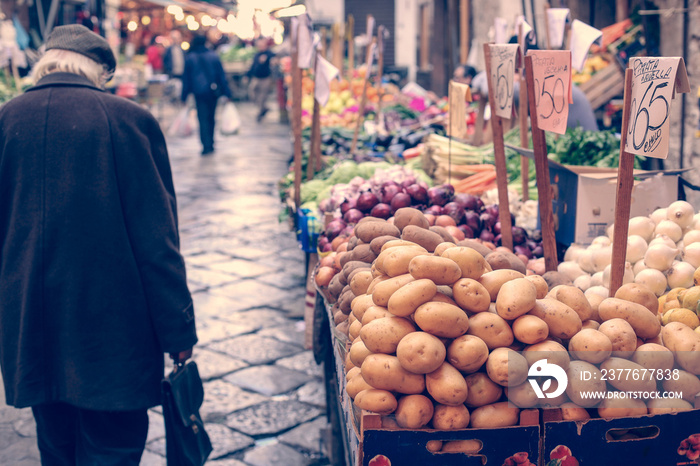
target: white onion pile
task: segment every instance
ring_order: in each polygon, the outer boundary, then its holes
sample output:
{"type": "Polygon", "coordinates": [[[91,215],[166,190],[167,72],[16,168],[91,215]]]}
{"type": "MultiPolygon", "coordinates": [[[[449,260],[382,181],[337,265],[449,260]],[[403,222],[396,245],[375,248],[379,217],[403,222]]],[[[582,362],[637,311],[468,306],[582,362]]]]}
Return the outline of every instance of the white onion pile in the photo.
{"type": "MultiPolygon", "coordinates": [[[[700,213],[695,213],[692,205],[685,201],[676,201],[666,208],[655,210],[649,217],[635,217],[630,219],[626,257],[627,262],[622,283],[634,282],[646,285],[660,296],[670,289],[681,287],[687,288],[693,285],[693,274],[700,265],[700,213]]],[[[614,225],[607,228],[607,236],[596,237],[589,246],[573,245],[567,250],[563,261],[557,270],[573,281],[574,285],[585,291],[590,290],[601,294],[609,287],[614,225]]]]}

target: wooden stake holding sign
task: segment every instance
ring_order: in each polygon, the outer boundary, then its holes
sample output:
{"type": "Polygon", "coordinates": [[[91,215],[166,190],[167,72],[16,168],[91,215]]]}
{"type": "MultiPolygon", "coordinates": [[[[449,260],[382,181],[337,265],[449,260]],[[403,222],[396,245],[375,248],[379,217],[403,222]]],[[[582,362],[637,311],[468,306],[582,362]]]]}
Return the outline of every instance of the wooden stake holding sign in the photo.
{"type": "Polygon", "coordinates": [[[374,51],[376,47],[376,39],[372,39],[371,44],[367,47],[366,70],[363,82],[363,87],[362,94],[358,111],[358,117],[355,128],[351,148],[351,154],[355,154],[357,147],[360,129],[364,121],[364,113],[366,108],[367,98],[367,87],[369,82],[371,70],[374,51]]]}
{"type": "Polygon", "coordinates": [[[669,119],[671,102],[676,92],[685,93],[691,91],[683,58],[677,57],[671,58],[645,57],[630,59],[629,68],[626,70],[620,156],[617,187],[611,269],[610,297],[623,285],[633,184],[634,154],[665,159],[668,153],[670,126],[669,119]]]}
{"type": "MultiPolygon", "coordinates": [[[[320,105],[318,100],[314,96],[314,101],[312,118],[311,137],[311,144],[309,158],[307,162],[307,180],[311,180],[315,174],[321,167],[321,135],[320,112],[320,105]]],[[[318,60],[318,52],[316,52],[314,60],[314,90],[317,84],[318,78],[316,73],[318,60]]]]}
{"type": "Polygon", "coordinates": [[[302,160],[301,120],[302,112],[301,106],[302,92],[302,74],[298,61],[299,57],[298,42],[299,44],[298,23],[296,28],[292,25],[292,44],[291,63],[292,85],[292,128],[294,144],[294,198],[295,210],[299,210],[301,203],[301,191],[302,170],[301,166],[302,160]]]}
{"type": "Polygon", "coordinates": [[[354,48],[354,19],[353,15],[349,15],[346,25],[346,39],[348,43],[348,75],[349,79],[352,79],[354,68],[354,57],[355,53],[354,48]]]}
{"type": "Polygon", "coordinates": [[[512,225],[509,207],[508,180],[503,133],[503,118],[511,119],[513,110],[514,84],[515,69],[520,66],[520,47],[516,44],[501,45],[491,44],[484,44],[485,69],[487,73],[489,103],[491,110],[491,123],[493,135],[494,155],[496,169],[499,203],[499,217],[501,224],[501,244],[513,251],[512,225]]]}
{"type": "Polygon", "coordinates": [[[529,51],[525,58],[525,67],[532,133],[538,191],[540,219],[546,271],[557,271],[558,263],[555,230],[546,143],[544,129],[564,135],[569,110],[568,105],[571,101],[571,51],[529,51]]]}
{"type": "MultiPolygon", "coordinates": [[[[519,120],[519,127],[521,147],[525,148],[529,148],[528,124],[528,102],[527,98],[525,73],[521,69],[520,77],[519,108],[518,112],[519,120]]],[[[522,200],[526,202],[529,198],[529,159],[521,154],[521,178],[522,200]]],[[[521,54],[524,54],[526,50],[526,42],[523,36],[523,27],[521,23],[518,27],[518,37],[521,54]]]]}

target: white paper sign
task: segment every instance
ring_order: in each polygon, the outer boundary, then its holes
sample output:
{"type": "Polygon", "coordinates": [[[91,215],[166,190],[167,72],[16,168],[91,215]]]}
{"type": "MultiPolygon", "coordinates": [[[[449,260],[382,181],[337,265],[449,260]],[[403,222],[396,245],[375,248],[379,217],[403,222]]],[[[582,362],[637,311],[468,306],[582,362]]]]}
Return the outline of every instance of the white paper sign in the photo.
{"type": "Polygon", "coordinates": [[[368,41],[370,40],[373,35],[374,31],[375,19],[373,16],[368,16],[367,21],[367,35],[368,41]]]}
{"type": "Polygon", "coordinates": [[[602,31],[599,30],[579,20],[574,20],[571,29],[571,42],[569,47],[572,52],[572,64],[573,68],[579,71],[583,69],[589,50],[592,44],[596,43],[602,46],[602,31]]]}
{"type": "Polygon", "coordinates": [[[507,34],[508,23],[504,18],[500,17],[496,17],[494,20],[494,43],[499,44],[504,44],[508,43],[509,38],[507,34]]]}
{"type": "Polygon", "coordinates": [[[563,45],[566,25],[571,21],[570,10],[567,8],[548,8],[546,11],[548,23],[549,39],[549,49],[561,49],[563,45]]]}
{"type": "Polygon", "coordinates": [[[566,130],[570,103],[573,103],[571,84],[571,51],[563,51],[539,50],[528,52],[528,56],[532,56],[533,78],[534,83],[528,83],[528,86],[534,86],[535,102],[537,114],[537,126],[541,129],[554,132],[560,134],[564,134],[566,130]]]}
{"type": "Polygon", "coordinates": [[[449,134],[451,137],[464,138],[467,136],[466,113],[467,103],[472,101],[471,91],[469,85],[450,80],[449,85],[448,93],[449,103],[449,134]]]}
{"type": "Polygon", "coordinates": [[[525,43],[532,45],[536,44],[536,37],[533,29],[527,22],[524,17],[521,15],[516,18],[516,31],[518,31],[522,23],[522,34],[519,38],[519,42],[524,44],[525,43]]]}
{"type": "Polygon", "coordinates": [[[669,123],[670,107],[676,92],[686,93],[690,91],[686,68],[682,57],[643,57],[630,59],[629,66],[633,71],[633,76],[631,88],[631,103],[625,151],[632,154],[665,159],[668,155],[670,127],[669,123]]]}
{"type": "Polygon", "coordinates": [[[339,70],[327,60],[318,54],[317,58],[315,72],[315,78],[314,97],[319,103],[321,107],[324,107],[328,102],[330,94],[330,82],[339,75],[339,70]]]}
{"type": "Polygon", "coordinates": [[[515,70],[520,67],[521,52],[518,44],[489,44],[491,63],[491,76],[489,92],[494,92],[495,114],[506,119],[510,119],[512,115],[512,111],[514,91],[514,78],[515,70]]]}
{"type": "Polygon", "coordinates": [[[314,40],[314,33],[313,33],[311,20],[308,14],[299,16],[298,31],[298,66],[302,69],[307,69],[313,67],[313,59],[315,51],[314,40]]]}

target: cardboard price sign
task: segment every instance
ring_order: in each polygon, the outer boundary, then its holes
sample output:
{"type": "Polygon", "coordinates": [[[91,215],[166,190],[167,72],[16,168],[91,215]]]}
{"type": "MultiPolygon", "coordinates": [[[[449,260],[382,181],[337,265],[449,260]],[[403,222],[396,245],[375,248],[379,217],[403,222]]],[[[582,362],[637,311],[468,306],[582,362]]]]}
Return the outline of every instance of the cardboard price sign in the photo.
{"type": "Polygon", "coordinates": [[[566,29],[566,25],[570,23],[571,19],[570,10],[567,8],[548,8],[546,10],[549,44],[549,48],[558,49],[562,47],[564,43],[564,38],[566,29]]]}
{"type": "Polygon", "coordinates": [[[519,44],[498,45],[489,44],[491,60],[491,81],[493,85],[495,93],[495,114],[506,119],[510,119],[513,111],[514,79],[515,69],[521,67],[521,53],[519,44]]]}
{"type": "Polygon", "coordinates": [[[532,57],[533,74],[535,97],[535,105],[537,113],[538,127],[543,130],[551,131],[560,134],[565,134],[569,109],[569,104],[573,103],[571,84],[571,51],[565,51],[529,51],[527,55],[532,57]]]}
{"type": "Polygon", "coordinates": [[[670,127],[669,123],[670,107],[676,92],[689,92],[690,88],[684,61],[682,57],[644,57],[630,59],[629,65],[632,71],[631,96],[630,112],[625,151],[632,154],[665,159],[668,155],[670,127]]]}

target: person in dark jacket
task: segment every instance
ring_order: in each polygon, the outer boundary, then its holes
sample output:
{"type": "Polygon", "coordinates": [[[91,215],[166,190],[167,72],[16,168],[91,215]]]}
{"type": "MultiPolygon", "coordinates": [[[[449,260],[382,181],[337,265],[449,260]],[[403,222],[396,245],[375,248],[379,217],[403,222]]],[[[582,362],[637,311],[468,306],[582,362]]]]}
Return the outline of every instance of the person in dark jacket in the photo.
{"type": "Polygon", "coordinates": [[[138,465],[146,442],[148,427],[147,409],[161,403],[160,384],[164,374],[164,352],[179,361],[188,359],[197,340],[191,295],[187,286],[184,261],[179,251],[176,202],[166,144],[159,125],[152,115],[131,101],[102,91],[102,87],[117,64],[106,40],[79,24],[56,27],[46,41],[46,52],[33,69],[36,85],[0,108],[0,363],[7,404],[18,408],[32,407],[37,427],[38,444],[43,465],[138,465]]]}
{"type": "Polygon", "coordinates": [[[272,68],[274,56],[273,52],[269,50],[269,43],[267,38],[259,38],[256,43],[257,51],[253,59],[251,67],[246,75],[251,79],[250,86],[251,92],[255,103],[259,110],[257,117],[258,123],[262,120],[268,111],[267,105],[267,101],[274,84],[272,73],[272,68]]]}
{"type": "Polygon", "coordinates": [[[185,102],[190,93],[194,95],[199,123],[200,138],[203,146],[202,155],[207,156],[214,152],[215,115],[218,98],[222,95],[232,100],[232,95],[220,60],[216,53],[206,48],[206,36],[195,36],[192,42],[190,50],[186,57],[182,85],[182,101],[185,102]]]}

